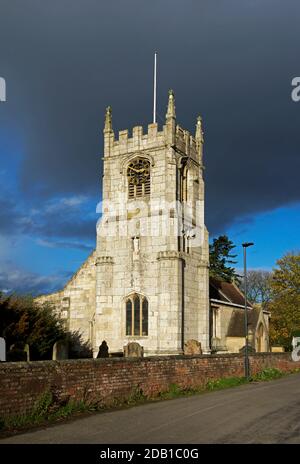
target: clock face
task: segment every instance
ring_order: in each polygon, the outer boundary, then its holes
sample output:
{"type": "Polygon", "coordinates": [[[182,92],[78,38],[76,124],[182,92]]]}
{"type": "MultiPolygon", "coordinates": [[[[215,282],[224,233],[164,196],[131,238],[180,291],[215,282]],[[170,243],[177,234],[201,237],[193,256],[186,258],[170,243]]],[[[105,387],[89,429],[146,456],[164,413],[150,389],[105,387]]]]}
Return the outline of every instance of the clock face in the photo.
{"type": "Polygon", "coordinates": [[[150,176],[150,164],[148,160],[138,158],[134,160],[128,165],[128,173],[129,183],[135,185],[140,185],[145,183],[149,180],[150,176]]]}

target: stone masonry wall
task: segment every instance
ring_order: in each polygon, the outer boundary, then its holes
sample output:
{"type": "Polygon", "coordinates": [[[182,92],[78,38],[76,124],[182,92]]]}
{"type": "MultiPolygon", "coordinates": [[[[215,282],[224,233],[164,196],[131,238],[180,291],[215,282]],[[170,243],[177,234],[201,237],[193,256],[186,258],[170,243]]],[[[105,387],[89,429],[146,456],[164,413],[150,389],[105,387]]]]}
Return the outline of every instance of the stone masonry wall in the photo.
{"type": "MultiPolygon", "coordinates": [[[[121,400],[129,396],[138,389],[150,397],[167,390],[170,384],[177,384],[183,387],[197,387],[203,385],[209,380],[225,377],[244,376],[244,358],[240,355],[212,355],[210,356],[175,356],[140,358],[120,358],[53,361],[43,361],[16,363],[0,363],[0,417],[17,415],[30,412],[36,402],[44,392],[51,391],[58,400],[69,400],[101,403],[108,406],[116,399],[121,400]]],[[[274,367],[287,371],[300,367],[300,362],[292,362],[290,353],[265,353],[250,355],[251,370],[252,374],[258,372],[267,367],[274,367]]]]}
{"type": "Polygon", "coordinates": [[[47,302],[52,304],[58,312],[62,320],[66,321],[66,327],[71,331],[79,332],[82,336],[82,342],[91,342],[92,336],[93,322],[96,306],[96,268],[95,264],[96,254],[95,249],[80,267],[78,270],[66,284],[62,290],[48,295],[42,295],[35,298],[35,301],[40,304],[47,302]]]}

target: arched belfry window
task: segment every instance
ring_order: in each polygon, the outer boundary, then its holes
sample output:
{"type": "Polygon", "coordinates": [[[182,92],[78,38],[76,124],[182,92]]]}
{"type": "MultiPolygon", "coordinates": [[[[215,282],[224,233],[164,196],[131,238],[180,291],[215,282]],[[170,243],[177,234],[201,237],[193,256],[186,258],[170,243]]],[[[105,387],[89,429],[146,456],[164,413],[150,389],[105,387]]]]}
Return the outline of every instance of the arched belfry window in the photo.
{"type": "Polygon", "coordinates": [[[189,176],[188,167],[186,163],[187,162],[184,162],[180,172],[180,193],[179,198],[180,196],[180,201],[187,202],[188,200],[188,174],[189,176]]]}
{"type": "Polygon", "coordinates": [[[148,336],[148,302],[147,298],[142,295],[134,294],[126,299],[126,336],[148,336]]]}
{"type": "Polygon", "coordinates": [[[137,198],[145,196],[150,195],[150,163],[147,159],[138,157],[131,161],[128,165],[127,171],[128,183],[128,194],[129,198],[137,198]]]}

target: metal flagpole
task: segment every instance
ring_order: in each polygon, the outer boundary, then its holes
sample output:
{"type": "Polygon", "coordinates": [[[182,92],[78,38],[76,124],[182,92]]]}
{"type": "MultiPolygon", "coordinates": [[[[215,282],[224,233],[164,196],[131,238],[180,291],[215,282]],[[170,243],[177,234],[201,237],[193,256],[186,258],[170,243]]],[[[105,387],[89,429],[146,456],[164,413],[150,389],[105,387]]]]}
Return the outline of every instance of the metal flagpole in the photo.
{"type": "Polygon", "coordinates": [[[250,373],[249,356],[248,349],[248,317],[247,310],[248,312],[247,293],[247,274],[246,253],[246,248],[250,246],[253,246],[255,244],[252,242],[247,242],[242,244],[243,249],[244,253],[244,296],[245,306],[244,313],[245,335],[245,351],[244,355],[245,369],[245,376],[248,380],[249,379],[250,373]]]}
{"type": "Polygon", "coordinates": [[[153,123],[156,123],[156,83],[157,65],[157,52],[155,52],[154,57],[154,92],[153,109],[153,123]]]}
{"type": "Polygon", "coordinates": [[[247,380],[249,377],[249,366],[248,345],[248,324],[247,303],[247,277],[246,256],[246,246],[243,247],[244,251],[244,291],[245,303],[244,314],[245,334],[245,356],[244,360],[245,364],[245,376],[247,380]]]}

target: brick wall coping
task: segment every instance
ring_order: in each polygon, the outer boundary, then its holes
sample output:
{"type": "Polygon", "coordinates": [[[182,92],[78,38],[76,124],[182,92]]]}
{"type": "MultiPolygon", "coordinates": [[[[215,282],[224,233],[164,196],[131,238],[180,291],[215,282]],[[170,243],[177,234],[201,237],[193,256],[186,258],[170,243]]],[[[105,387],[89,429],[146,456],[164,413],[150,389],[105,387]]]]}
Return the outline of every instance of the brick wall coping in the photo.
{"type": "MultiPolygon", "coordinates": [[[[82,363],[83,364],[87,363],[98,364],[105,363],[103,364],[118,363],[137,363],[142,361],[147,363],[152,362],[158,362],[174,360],[205,359],[215,359],[219,358],[223,359],[232,358],[243,358],[245,354],[235,353],[223,353],[218,354],[198,355],[178,355],[156,356],[151,356],[140,358],[135,357],[129,358],[122,357],[102,358],[69,359],[65,360],[44,360],[40,361],[6,362],[0,362],[0,370],[19,368],[27,368],[42,367],[43,365],[48,367],[66,364],[82,363]]],[[[286,352],[282,353],[278,352],[267,352],[263,353],[253,353],[249,354],[249,357],[282,357],[291,359],[291,352],[286,352]]]]}

